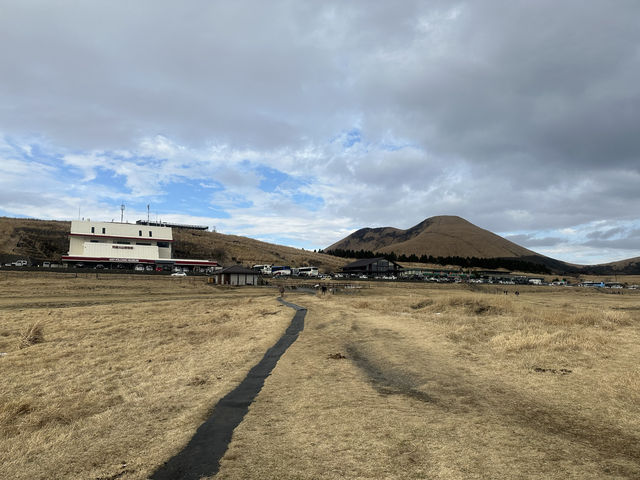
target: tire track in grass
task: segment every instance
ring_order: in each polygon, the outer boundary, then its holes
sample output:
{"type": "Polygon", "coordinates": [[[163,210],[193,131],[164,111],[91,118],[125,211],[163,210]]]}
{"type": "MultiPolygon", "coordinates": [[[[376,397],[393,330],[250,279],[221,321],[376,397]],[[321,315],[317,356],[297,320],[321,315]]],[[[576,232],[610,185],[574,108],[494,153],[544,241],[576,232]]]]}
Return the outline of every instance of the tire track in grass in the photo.
{"type": "Polygon", "coordinates": [[[296,311],[289,326],[281,338],[266,352],[261,361],[252,368],[240,384],[217,403],[210,417],[201,425],[185,448],[159,468],[150,478],[154,480],[172,480],[179,479],[188,480],[215,475],[218,471],[220,466],[219,462],[225,453],[231,440],[233,432],[247,414],[249,407],[263,387],[265,381],[275,367],[280,358],[295,341],[304,327],[304,320],[307,310],[303,308],[279,298],[280,302],[296,311]]]}
{"type": "MultiPolygon", "coordinates": [[[[443,358],[439,358],[433,365],[415,360],[412,365],[421,365],[422,371],[414,371],[384,355],[385,351],[397,349],[406,352],[407,358],[420,359],[426,357],[424,352],[408,353],[406,345],[396,345],[390,337],[376,339],[384,345],[384,351],[368,351],[355,343],[346,344],[347,352],[353,363],[364,373],[375,390],[384,395],[402,395],[433,405],[448,415],[460,415],[471,411],[492,421],[499,421],[498,426],[513,424],[530,429],[539,438],[549,438],[547,445],[537,447],[549,457],[559,452],[551,450],[552,438],[562,439],[564,447],[581,446],[591,450],[589,459],[601,464],[604,476],[615,475],[619,478],[640,478],[640,438],[637,434],[626,432],[618,426],[609,424],[605,421],[580,415],[580,405],[575,408],[551,404],[496,383],[502,393],[489,395],[485,385],[475,384],[473,379],[465,376],[443,358]],[[456,398],[465,399],[463,409],[455,402],[456,398]],[[420,386],[430,384],[430,392],[423,391],[420,386]]],[[[560,450],[565,457],[573,455],[560,450]]]]}

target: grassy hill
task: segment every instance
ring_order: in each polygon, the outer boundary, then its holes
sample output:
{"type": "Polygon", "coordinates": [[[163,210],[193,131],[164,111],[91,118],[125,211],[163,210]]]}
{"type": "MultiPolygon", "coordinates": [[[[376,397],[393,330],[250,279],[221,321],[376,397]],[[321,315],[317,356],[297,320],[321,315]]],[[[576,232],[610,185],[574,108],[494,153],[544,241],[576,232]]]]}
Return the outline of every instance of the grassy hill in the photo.
{"type": "Polygon", "coordinates": [[[70,230],[70,221],[54,221],[0,217],[0,261],[3,263],[26,257],[36,261],[49,260],[60,260],[61,255],[66,254],[69,246],[68,234],[70,230]]]}
{"type": "Polygon", "coordinates": [[[358,251],[362,250],[386,254],[426,256],[437,257],[452,257],[490,259],[494,258],[511,259],[542,265],[554,272],[562,273],[627,274],[640,274],[640,258],[631,259],[602,265],[590,266],[583,266],[571,264],[545,256],[529,250],[456,216],[435,216],[427,219],[411,228],[404,230],[391,227],[371,228],[363,228],[326,248],[327,253],[334,250],[358,251]]]}
{"type": "MultiPolygon", "coordinates": [[[[206,259],[215,260],[224,265],[229,265],[239,263],[245,265],[268,263],[289,265],[293,267],[316,266],[322,271],[340,270],[349,260],[320,253],[268,243],[245,237],[211,232],[173,228],[173,255],[177,258],[206,259]]],[[[68,252],[69,243],[68,236],[70,229],[70,222],[0,217],[0,262],[6,262],[27,257],[36,262],[47,260],[57,261],[68,252]]]]}
{"type": "Polygon", "coordinates": [[[174,257],[179,258],[205,258],[215,260],[225,265],[239,263],[244,265],[265,264],[288,265],[293,267],[310,266],[317,266],[322,271],[333,271],[340,270],[349,260],[321,253],[264,242],[246,237],[219,233],[184,229],[174,229],[174,257]]]}
{"type": "Polygon", "coordinates": [[[327,248],[326,250],[340,249],[351,250],[358,250],[362,249],[380,252],[410,255],[426,255],[447,257],[452,256],[487,258],[514,258],[539,255],[534,252],[507,240],[487,230],[482,229],[457,216],[435,216],[427,219],[411,228],[404,230],[390,227],[376,228],[363,228],[327,248]]]}

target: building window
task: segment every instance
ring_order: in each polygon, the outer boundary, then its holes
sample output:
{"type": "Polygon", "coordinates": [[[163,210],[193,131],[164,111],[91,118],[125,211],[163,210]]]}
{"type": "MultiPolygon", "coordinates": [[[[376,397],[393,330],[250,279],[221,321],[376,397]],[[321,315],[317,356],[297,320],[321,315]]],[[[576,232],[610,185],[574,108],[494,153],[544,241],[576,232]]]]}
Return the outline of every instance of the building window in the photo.
{"type": "Polygon", "coordinates": [[[102,229],[102,234],[105,234],[106,233],[106,229],[104,226],[102,229]]]}
{"type": "Polygon", "coordinates": [[[91,233],[95,233],[95,227],[92,226],[91,229],[91,233]]]}
{"type": "Polygon", "coordinates": [[[128,241],[117,241],[114,243],[119,244],[128,245],[131,243],[128,241]]]}
{"type": "Polygon", "coordinates": [[[152,237],[152,231],[147,232],[149,233],[149,237],[152,237]]]}
{"type": "Polygon", "coordinates": [[[151,243],[145,242],[136,242],[136,245],[147,246],[151,246],[151,243]]]}
{"type": "Polygon", "coordinates": [[[161,241],[157,242],[157,246],[160,248],[169,248],[169,242],[159,242],[161,241]]]}
{"type": "Polygon", "coordinates": [[[142,230],[139,230],[139,236],[142,236],[142,230]]]}
{"type": "Polygon", "coordinates": [[[91,243],[99,243],[99,241],[97,240],[90,240],[91,243]]]}

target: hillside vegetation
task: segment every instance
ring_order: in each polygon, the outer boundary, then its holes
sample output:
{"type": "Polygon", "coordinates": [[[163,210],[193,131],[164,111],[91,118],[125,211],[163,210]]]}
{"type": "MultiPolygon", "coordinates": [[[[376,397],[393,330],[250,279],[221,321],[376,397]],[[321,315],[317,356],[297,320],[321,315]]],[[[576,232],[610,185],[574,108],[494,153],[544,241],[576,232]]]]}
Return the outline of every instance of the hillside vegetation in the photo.
{"type": "MultiPolygon", "coordinates": [[[[294,267],[307,266],[316,266],[325,271],[340,270],[349,260],[310,251],[268,243],[245,237],[204,231],[173,228],[173,254],[175,258],[206,259],[214,260],[224,265],[240,263],[244,265],[263,264],[286,264],[294,267]]],[[[51,221],[0,217],[0,261],[5,262],[27,257],[36,262],[47,260],[59,261],[62,255],[67,254],[69,246],[68,236],[70,229],[70,221],[51,221]]]]}
{"type": "Polygon", "coordinates": [[[60,260],[61,255],[66,254],[69,246],[68,234],[70,230],[70,221],[51,221],[0,217],[0,261],[4,262],[27,257],[39,260],[60,260]]]}
{"type": "Polygon", "coordinates": [[[327,248],[326,250],[340,249],[351,250],[358,250],[362,249],[388,253],[393,252],[397,255],[426,255],[434,257],[454,257],[452,256],[485,258],[500,257],[522,257],[538,254],[505,239],[489,231],[480,228],[457,216],[435,216],[427,219],[411,228],[404,230],[389,227],[377,228],[363,228],[327,248]]]}

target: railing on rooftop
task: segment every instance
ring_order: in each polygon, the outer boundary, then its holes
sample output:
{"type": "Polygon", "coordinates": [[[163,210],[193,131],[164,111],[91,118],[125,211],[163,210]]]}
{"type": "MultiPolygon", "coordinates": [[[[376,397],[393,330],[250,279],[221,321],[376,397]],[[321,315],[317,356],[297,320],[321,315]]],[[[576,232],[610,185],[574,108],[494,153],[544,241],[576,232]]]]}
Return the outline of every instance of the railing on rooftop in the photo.
{"type": "Polygon", "coordinates": [[[165,222],[155,222],[143,220],[137,220],[135,224],[142,225],[154,226],[175,228],[190,229],[207,231],[209,227],[201,225],[180,224],[165,222]]]}

